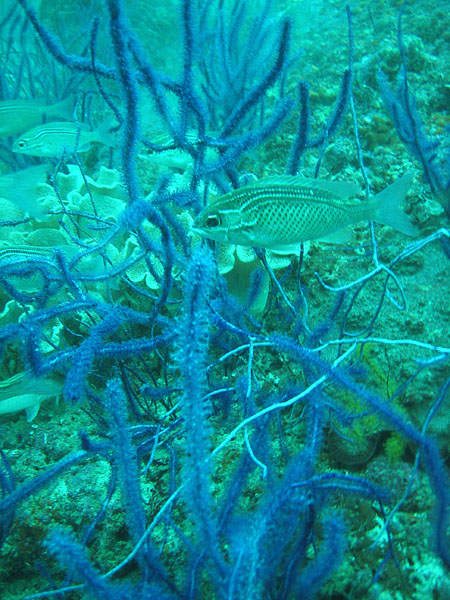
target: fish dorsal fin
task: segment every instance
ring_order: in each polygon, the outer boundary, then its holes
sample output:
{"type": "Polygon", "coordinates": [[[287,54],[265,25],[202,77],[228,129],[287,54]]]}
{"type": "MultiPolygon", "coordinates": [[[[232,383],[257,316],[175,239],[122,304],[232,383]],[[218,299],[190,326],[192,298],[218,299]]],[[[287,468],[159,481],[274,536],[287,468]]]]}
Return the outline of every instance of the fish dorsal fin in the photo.
{"type": "Polygon", "coordinates": [[[292,187],[301,187],[329,193],[341,198],[346,198],[354,196],[360,192],[360,187],[357,183],[350,182],[330,181],[310,178],[306,178],[301,176],[283,175],[277,175],[262,178],[249,185],[258,187],[276,185],[284,185],[292,187]]]}

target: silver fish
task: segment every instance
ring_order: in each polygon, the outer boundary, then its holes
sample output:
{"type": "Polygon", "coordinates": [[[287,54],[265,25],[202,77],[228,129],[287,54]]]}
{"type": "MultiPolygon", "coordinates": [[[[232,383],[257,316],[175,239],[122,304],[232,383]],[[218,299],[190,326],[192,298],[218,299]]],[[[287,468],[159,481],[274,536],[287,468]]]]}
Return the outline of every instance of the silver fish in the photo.
{"type": "Polygon", "coordinates": [[[23,244],[15,246],[0,246],[0,268],[6,265],[12,265],[25,263],[30,259],[34,259],[39,262],[40,261],[51,266],[57,266],[58,264],[54,251],[59,251],[64,257],[66,261],[70,260],[80,252],[80,248],[74,245],[43,246],[39,246],[23,244]]]}
{"type": "MultiPolygon", "coordinates": [[[[63,255],[64,259],[68,262],[74,258],[81,252],[78,246],[66,244],[51,246],[36,246],[23,244],[19,246],[0,246],[0,272],[5,268],[7,269],[3,273],[4,278],[11,276],[19,280],[13,284],[22,292],[31,292],[41,288],[42,284],[41,275],[37,269],[34,274],[20,277],[8,274],[8,266],[28,265],[30,258],[37,263],[43,263],[51,267],[60,269],[55,253],[56,250],[63,255]]],[[[105,271],[104,263],[102,257],[96,254],[88,254],[77,261],[74,270],[82,275],[103,275],[105,271]]]]}
{"type": "Polygon", "coordinates": [[[41,100],[27,100],[21,99],[0,101],[0,137],[6,137],[26,131],[42,122],[44,114],[47,119],[56,117],[62,119],[66,119],[71,120],[74,103],[74,99],[70,96],[65,99],[52,105],[47,105],[41,100]]]}
{"type": "Polygon", "coordinates": [[[277,250],[291,250],[307,240],[327,239],[331,241],[342,241],[345,228],[358,222],[371,220],[388,225],[408,235],[414,235],[415,229],[399,206],[406,196],[414,175],[409,172],[368,201],[349,199],[360,191],[358,184],[304,178],[297,176],[278,176],[263,178],[255,183],[232,191],[216,199],[198,214],[193,223],[192,230],[207,238],[226,243],[277,250]]]}
{"type": "Polygon", "coordinates": [[[24,245],[20,246],[10,246],[0,247],[0,266],[4,264],[16,262],[28,258],[36,258],[48,261],[52,259],[54,254],[53,247],[36,246],[28,245],[24,245]]]}
{"type": "MultiPolygon", "coordinates": [[[[40,183],[45,183],[47,179],[47,173],[52,169],[51,165],[46,164],[36,165],[36,166],[6,174],[0,175],[0,197],[11,201],[24,211],[28,212],[35,217],[40,216],[44,213],[37,200],[35,190],[40,183]]],[[[0,220],[4,220],[8,217],[1,214],[0,220]]]]}
{"type": "MultiPolygon", "coordinates": [[[[188,169],[193,167],[194,161],[193,157],[185,150],[178,148],[171,148],[158,153],[147,148],[145,154],[143,151],[138,157],[144,161],[145,165],[153,165],[157,167],[167,167],[174,170],[186,171],[188,169]]],[[[166,133],[150,135],[149,138],[152,143],[170,147],[170,144],[173,144],[173,138],[166,133]]],[[[219,157],[216,149],[207,146],[205,157],[206,162],[211,162],[219,157]]],[[[197,133],[188,131],[186,134],[186,140],[195,146],[199,143],[197,133]]],[[[216,135],[212,133],[209,135],[216,135]]]]}
{"type": "Polygon", "coordinates": [[[110,120],[106,120],[97,128],[91,131],[87,125],[83,123],[67,122],[53,122],[40,125],[22,134],[14,143],[12,148],[13,152],[42,157],[61,157],[64,152],[68,155],[78,152],[84,152],[90,149],[92,142],[98,142],[110,146],[114,146],[115,142],[113,136],[109,132],[111,125],[110,120]]]}
{"type": "Polygon", "coordinates": [[[0,415],[12,413],[26,409],[27,417],[27,421],[32,421],[37,414],[41,403],[48,398],[61,396],[63,386],[63,379],[36,379],[26,372],[22,372],[0,382],[0,415]]]}

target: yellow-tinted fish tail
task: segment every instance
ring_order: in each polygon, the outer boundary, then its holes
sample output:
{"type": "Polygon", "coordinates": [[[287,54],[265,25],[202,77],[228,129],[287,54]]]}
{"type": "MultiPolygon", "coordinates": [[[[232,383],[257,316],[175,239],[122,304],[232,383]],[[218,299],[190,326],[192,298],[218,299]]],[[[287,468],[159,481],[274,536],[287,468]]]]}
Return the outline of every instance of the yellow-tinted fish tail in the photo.
{"type": "Polygon", "coordinates": [[[67,98],[52,105],[43,108],[43,112],[44,112],[47,118],[61,118],[69,121],[73,119],[74,99],[72,96],[68,96],[67,98]]]}
{"type": "Polygon", "coordinates": [[[411,185],[414,176],[412,172],[408,172],[374,197],[373,201],[374,211],[373,220],[393,228],[407,235],[414,235],[418,232],[401,208],[401,204],[405,199],[411,185]]]}
{"type": "Polygon", "coordinates": [[[111,133],[110,130],[114,123],[114,118],[106,118],[96,129],[89,134],[90,141],[95,142],[99,142],[107,146],[114,147],[116,146],[116,141],[114,133],[111,133]]]}

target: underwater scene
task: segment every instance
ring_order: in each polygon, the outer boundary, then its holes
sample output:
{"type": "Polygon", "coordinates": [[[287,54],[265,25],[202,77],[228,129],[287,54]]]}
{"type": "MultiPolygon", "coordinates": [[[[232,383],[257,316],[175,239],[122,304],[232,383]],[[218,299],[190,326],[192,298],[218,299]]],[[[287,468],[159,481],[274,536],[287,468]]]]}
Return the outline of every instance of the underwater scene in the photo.
{"type": "Polygon", "coordinates": [[[137,600],[450,600],[450,12],[443,1],[323,0],[0,0],[0,600],[62,599],[137,600]]]}

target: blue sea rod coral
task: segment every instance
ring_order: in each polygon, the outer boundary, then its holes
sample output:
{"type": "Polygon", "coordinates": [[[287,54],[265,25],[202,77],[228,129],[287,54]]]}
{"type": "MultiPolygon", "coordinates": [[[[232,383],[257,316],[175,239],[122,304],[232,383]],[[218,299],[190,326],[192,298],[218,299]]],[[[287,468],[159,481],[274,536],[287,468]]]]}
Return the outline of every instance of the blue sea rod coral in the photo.
{"type": "Polygon", "coordinates": [[[449,583],[447,435],[448,365],[448,269],[443,268],[441,248],[450,238],[447,228],[425,230],[416,207],[423,191],[417,177],[405,176],[411,187],[404,203],[416,235],[409,239],[380,224],[357,224],[338,243],[320,240],[271,253],[263,243],[254,248],[202,239],[191,225],[224,194],[239,195],[240,189],[263,177],[309,182],[326,206],[326,189],[343,189],[349,180],[360,206],[412,168],[408,154],[394,156],[387,145],[371,153],[363,124],[381,104],[374,78],[361,76],[379,29],[389,27],[374,11],[342,11],[324,3],[308,3],[315,26],[299,27],[291,4],[257,0],[151,2],[94,1],[66,6],[16,0],[1,12],[2,101],[37,102],[37,137],[52,135],[53,107],[71,97],[70,142],[64,141],[45,160],[12,151],[30,125],[1,140],[0,157],[5,177],[35,168],[41,174],[21,204],[7,185],[0,231],[0,342],[3,397],[0,401],[0,584],[5,600],[53,597],[117,599],[132,598],[281,600],[382,595],[416,597],[424,586],[409,574],[439,563],[441,578],[432,580],[432,595],[444,594],[449,583]],[[31,424],[10,405],[34,394],[34,409],[50,392],[61,400],[43,405],[31,424]],[[112,146],[80,146],[84,132],[105,129],[112,146]],[[73,6],[85,7],[91,19],[75,19],[73,6]],[[369,439],[370,453],[360,450],[369,439]]]}

